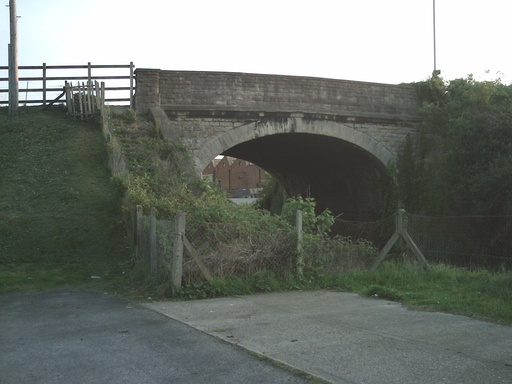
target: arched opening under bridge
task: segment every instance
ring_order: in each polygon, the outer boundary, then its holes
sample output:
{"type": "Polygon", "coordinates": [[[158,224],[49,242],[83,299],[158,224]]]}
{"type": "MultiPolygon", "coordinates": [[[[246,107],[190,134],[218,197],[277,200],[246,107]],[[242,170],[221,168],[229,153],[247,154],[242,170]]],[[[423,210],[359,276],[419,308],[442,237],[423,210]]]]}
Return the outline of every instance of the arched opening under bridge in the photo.
{"type": "Polygon", "coordinates": [[[299,133],[286,133],[266,136],[247,141],[234,146],[223,152],[224,155],[243,159],[258,165],[274,177],[284,188],[288,196],[314,197],[319,211],[328,208],[336,215],[348,220],[370,220],[383,217],[386,213],[390,189],[392,184],[385,166],[375,157],[356,145],[340,139],[315,134],[299,133]]]}
{"type": "Polygon", "coordinates": [[[238,127],[216,137],[199,151],[195,152],[196,169],[200,172],[212,158],[220,154],[247,160],[266,170],[281,184],[289,196],[312,197],[316,199],[318,211],[329,208],[335,216],[340,215],[347,220],[371,220],[381,218],[389,213],[390,205],[390,197],[393,183],[386,166],[394,158],[385,146],[363,133],[354,129],[350,125],[336,122],[289,118],[280,120],[252,122],[238,127]]]}

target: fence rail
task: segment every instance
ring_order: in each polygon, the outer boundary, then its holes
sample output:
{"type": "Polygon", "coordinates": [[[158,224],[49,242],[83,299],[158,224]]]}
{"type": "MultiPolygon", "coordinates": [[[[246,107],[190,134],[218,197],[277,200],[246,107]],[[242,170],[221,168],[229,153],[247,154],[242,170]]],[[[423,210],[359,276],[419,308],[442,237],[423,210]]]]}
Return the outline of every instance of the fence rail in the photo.
{"type": "MultiPolygon", "coordinates": [[[[106,83],[105,90],[107,95],[104,102],[111,103],[113,102],[129,104],[133,109],[134,81],[134,66],[132,61],[130,64],[116,65],[93,65],[89,63],[86,65],[47,65],[44,63],[40,66],[19,66],[18,69],[20,74],[19,81],[19,95],[25,94],[25,98],[19,97],[19,103],[27,105],[41,104],[45,106],[52,102],[63,90],[66,84],[61,82],[80,81],[87,83],[100,80],[106,83]],[[113,97],[114,93],[118,96],[120,91],[129,96],[117,97],[113,97]],[[126,75],[119,75],[120,70],[126,70],[126,75]],[[105,70],[108,72],[114,70],[115,74],[105,74],[105,70]],[[62,73],[74,71],[67,76],[62,73]],[[35,86],[29,84],[31,82],[37,82],[35,86]],[[21,86],[23,82],[26,82],[26,87],[21,86]],[[78,75],[75,72],[84,72],[78,75]],[[56,75],[49,76],[50,72],[56,75]],[[34,74],[39,71],[39,75],[34,74]],[[23,72],[27,75],[22,76],[23,72]],[[31,97],[27,97],[30,93],[31,97]]],[[[7,77],[0,77],[0,96],[3,94],[8,94],[8,82],[9,78],[7,77]]],[[[0,66],[0,71],[8,71],[8,66],[0,66]]],[[[8,100],[0,100],[0,105],[4,104],[8,104],[8,100]]]]}

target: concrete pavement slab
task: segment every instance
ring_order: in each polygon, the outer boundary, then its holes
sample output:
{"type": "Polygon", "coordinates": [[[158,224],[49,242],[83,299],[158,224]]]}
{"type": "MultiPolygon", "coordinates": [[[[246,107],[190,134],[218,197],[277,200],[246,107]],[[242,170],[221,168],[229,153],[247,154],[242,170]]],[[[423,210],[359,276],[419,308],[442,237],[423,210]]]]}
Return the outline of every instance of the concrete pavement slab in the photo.
{"type": "Polygon", "coordinates": [[[363,297],[355,294],[326,291],[316,291],[304,292],[296,291],[182,302],[156,302],[148,304],[149,308],[224,340],[294,367],[333,383],[381,384],[385,383],[508,384],[512,383],[512,327],[500,325],[451,314],[410,310],[396,302],[363,297]]]}

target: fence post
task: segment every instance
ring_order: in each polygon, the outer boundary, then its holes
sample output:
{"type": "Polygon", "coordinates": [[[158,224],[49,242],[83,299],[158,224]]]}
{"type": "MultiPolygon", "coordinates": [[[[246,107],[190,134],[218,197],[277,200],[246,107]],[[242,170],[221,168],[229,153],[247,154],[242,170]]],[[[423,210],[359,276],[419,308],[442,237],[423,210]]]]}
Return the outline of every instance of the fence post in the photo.
{"type": "Polygon", "coordinates": [[[152,207],[150,217],[150,268],[152,276],[158,274],[158,260],[157,247],[156,224],[156,211],[154,207],[152,207]]]}
{"type": "Polygon", "coordinates": [[[95,80],[94,85],[94,92],[93,96],[94,96],[95,109],[100,111],[101,113],[100,106],[100,91],[99,84],[97,80],[95,80]]]}
{"type": "Polygon", "coordinates": [[[401,225],[401,232],[402,236],[411,250],[413,252],[417,259],[424,268],[431,268],[423,254],[419,248],[409,234],[407,228],[406,211],[400,208],[399,213],[399,218],[401,225]]]}
{"type": "Polygon", "coordinates": [[[92,79],[92,67],[91,62],[88,62],[88,81],[91,81],[92,79]]]}
{"type": "Polygon", "coordinates": [[[385,246],[381,251],[373,265],[371,266],[370,270],[373,271],[377,268],[387,255],[398,240],[401,236],[403,238],[418,260],[424,268],[431,268],[420,250],[412,239],[407,231],[407,223],[405,217],[406,213],[404,209],[399,209],[396,215],[395,228],[396,228],[394,233],[385,246]]]}
{"type": "Polygon", "coordinates": [[[66,100],[68,111],[68,112],[70,115],[74,115],[73,101],[72,84],[71,82],[67,82],[66,80],[65,84],[66,96],[66,100]]]}
{"type": "Polygon", "coordinates": [[[105,91],[106,87],[105,86],[105,82],[101,82],[101,95],[100,99],[101,107],[101,112],[103,115],[103,112],[105,104],[105,91]]]}
{"type": "Polygon", "coordinates": [[[81,120],[83,120],[84,116],[84,109],[82,93],[82,87],[79,82],[77,88],[78,93],[79,109],[81,120]]]}
{"type": "Polygon", "coordinates": [[[46,63],[43,63],[43,69],[42,67],[43,75],[43,106],[46,106],[47,84],[46,73],[47,69],[46,67],[46,63]]]}
{"type": "Polygon", "coordinates": [[[91,116],[94,112],[94,110],[92,100],[92,81],[90,80],[88,80],[87,85],[87,107],[88,115],[91,116]]]}
{"type": "Polygon", "coordinates": [[[133,97],[134,79],[134,67],[133,62],[130,62],[130,108],[133,109],[134,109],[133,97]]]}
{"type": "Polygon", "coordinates": [[[133,225],[132,229],[133,233],[133,239],[132,239],[135,250],[136,257],[140,257],[141,258],[139,247],[141,235],[140,230],[141,232],[141,218],[143,213],[142,206],[137,204],[134,208],[133,213],[133,225]]]}
{"type": "Polygon", "coordinates": [[[186,217],[185,212],[181,211],[178,211],[175,218],[175,228],[172,259],[171,266],[171,278],[173,286],[179,288],[182,284],[182,273],[183,259],[184,245],[183,238],[185,233],[186,217]]]}
{"type": "Polygon", "coordinates": [[[296,271],[298,276],[301,277],[303,276],[304,257],[303,254],[303,214],[301,210],[296,210],[296,222],[297,244],[297,250],[296,271]]]}
{"type": "Polygon", "coordinates": [[[398,212],[395,216],[395,231],[391,238],[388,241],[384,247],[379,254],[376,260],[371,267],[370,270],[373,271],[377,268],[387,255],[397,241],[400,237],[401,230],[402,226],[401,220],[401,216],[398,212]]]}

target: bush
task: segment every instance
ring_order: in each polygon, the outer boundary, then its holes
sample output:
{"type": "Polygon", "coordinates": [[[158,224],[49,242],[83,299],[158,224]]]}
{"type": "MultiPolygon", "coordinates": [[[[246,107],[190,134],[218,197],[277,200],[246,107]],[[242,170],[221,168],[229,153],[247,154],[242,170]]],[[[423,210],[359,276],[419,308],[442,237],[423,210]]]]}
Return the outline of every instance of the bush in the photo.
{"type": "Polygon", "coordinates": [[[420,97],[423,121],[418,139],[414,144],[414,154],[410,142],[406,143],[397,164],[399,188],[409,212],[421,212],[433,215],[441,214],[446,215],[512,215],[512,136],[509,131],[512,124],[512,85],[505,85],[499,79],[492,82],[477,82],[469,75],[466,79],[457,79],[447,82],[438,77],[417,84],[420,97]]]}
{"type": "Polygon", "coordinates": [[[281,215],[287,220],[290,225],[295,226],[296,213],[298,210],[302,211],[303,229],[304,233],[318,235],[325,237],[331,230],[334,220],[330,210],[326,209],[319,215],[315,214],[316,203],[312,197],[306,198],[300,196],[287,199],[283,206],[281,215]]]}

